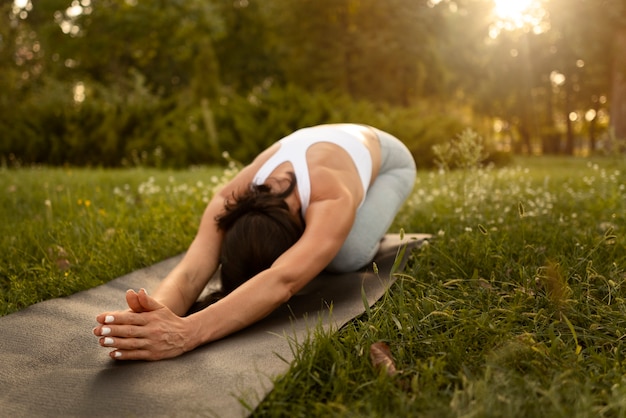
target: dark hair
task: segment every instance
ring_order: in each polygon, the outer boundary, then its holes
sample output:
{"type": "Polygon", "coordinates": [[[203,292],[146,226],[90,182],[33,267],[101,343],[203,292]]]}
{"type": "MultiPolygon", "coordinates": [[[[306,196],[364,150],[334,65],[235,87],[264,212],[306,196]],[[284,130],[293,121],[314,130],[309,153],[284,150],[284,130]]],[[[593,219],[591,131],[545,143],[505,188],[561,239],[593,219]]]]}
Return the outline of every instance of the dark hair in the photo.
{"type": "Polygon", "coordinates": [[[292,214],[285,200],[293,191],[296,185],[295,175],[289,171],[290,178],[288,187],[282,192],[274,193],[269,186],[251,184],[248,190],[238,196],[233,195],[233,200],[225,202],[225,213],[215,218],[219,228],[225,232],[220,254],[222,289],[223,293],[227,294],[258,273],[270,267],[277,258],[294,244],[302,235],[304,228],[304,222],[299,222],[292,214]]]}

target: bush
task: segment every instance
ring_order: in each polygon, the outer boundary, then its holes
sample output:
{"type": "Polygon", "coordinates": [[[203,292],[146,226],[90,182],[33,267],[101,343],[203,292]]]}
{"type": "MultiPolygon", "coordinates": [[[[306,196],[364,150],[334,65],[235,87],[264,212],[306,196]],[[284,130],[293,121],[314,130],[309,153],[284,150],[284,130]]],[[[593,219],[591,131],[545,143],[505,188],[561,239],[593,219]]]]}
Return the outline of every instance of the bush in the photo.
{"type": "Polygon", "coordinates": [[[248,162],[259,152],[275,141],[299,128],[324,123],[346,122],[368,124],[389,132],[401,139],[411,151],[419,168],[430,168],[434,166],[434,156],[431,146],[450,140],[464,129],[464,125],[455,117],[444,115],[434,115],[424,106],[405,108],[386,106],[378,106],[366,101],[355,101],[349,97],[330,93],[312,93],[293,86],[271,88],[248,97],[231,97],[216,108],[219,133],[220,146],[231,154],[237,161],[248,162]]]}
{"type": "Polygon", "coordinates": [[[418,107],[408,108],[397,109],[391,112],[387,123],[382,123],[380,128],[394,134],[404,142],[411,152],[416,162],[417,168],[431,168],[435,166],[435,156],[433,152],[433,146],[439,144],[446,143],[460,133],[465,127],[462,122],[454,117],[446,115],[435,115],[418,107]]]}
{"type": "Polygon", "coordinates": [[[220,163],[222,151],[228,151],[235,160],[246,163],[273,142],[299,128],[323,123],[348,122],[368,124],[390,132],[406,143],[420,168],[429,168],[434,166],[433,145],[448,141],[466,128],[453,116],[432,114],[426,105],[403,108],[384,105],[378,106],[366,101],[356,101],[341,94],[309,92],[291,85],[255,89],[249,95],[223,94],[218,101],[198,100],[187,90],[169,99],[150,94],[139,79],[124,92],[90,84],[84,102],[76,103],[72,96],[73,85],[69,83],[44,83],[39,91],[26,96],[24,100],[10,108],[0,109],[0,159],[52,165],[101,166],[142,165],[180,167],[191,165],[220,163]]]}

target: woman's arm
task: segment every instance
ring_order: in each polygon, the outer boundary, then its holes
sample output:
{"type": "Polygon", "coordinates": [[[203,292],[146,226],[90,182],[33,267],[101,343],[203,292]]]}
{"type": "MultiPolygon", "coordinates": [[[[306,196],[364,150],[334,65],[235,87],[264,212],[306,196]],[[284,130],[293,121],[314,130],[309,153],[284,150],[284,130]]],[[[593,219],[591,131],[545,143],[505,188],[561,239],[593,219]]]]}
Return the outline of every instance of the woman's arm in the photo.
{"type": "Polygon", "coordinates": [[[195,237],[183,258],[175,268],[161,282],[153,294],[154,298],[178,315],[184,315],[196,300],[219,265],[219,255],[223,234],[217,227],[215,217],[220,214],[223,208],[223,201],[224,197],[220,194],[211,200],[202,217],[198,231],[195,237]]]}
{"type": "Polygon", "coordinates": [[[217,227],[215,219],[223,207],[223,194],[218,194],[211,201],[205,210],[196,236],[182,260],[161,282],[155,291],[153,297],[148,296],[144,288],[137,292],[130,290],[126,292],[127,311],[105,312],[97,316],[96,321],[100,324],[92,331],[98,337],[101,346],[113,348],[109,355],[115,359],[132,359],[155,360],[177,356],[196,347],[190,345],[189,336],[193,334],[189,329],[187,320],[183,316],[195,301],[218,266],[222,233],[217,227]]]}
{"type": "Polygon", "coordinates": [[[189,317],[181,317],[191,305],[217,267],[220,247],[222,237],[215,223],[215,217],[223,209],[223,200],[249,184],[257,168],[248,166],[236,178],[237,182],[231,182],[218,197],[214,198],[206,209],[197,235],[184,259],[161,284],[152,298],[143,292],[128,291],[126,297],[130,311],[100,314],[96,320],[101,324],[94,329],[94,334],[101,337],[100,344],[115,349],[109,354],[116,359],[142,359],[153,360],[177,356],[198,346],[221,338],[250,325],[266,316],[296,293],[325,268],[339,251],[353,224],[359,199],[355,194],[346,188],[344,173],[330,170],[319,170],[305,219],[306,229],[299,241],[277,259],[270,268],[256,275],[220,301],[189,317]]]}
{"type": "MultiPolygon", "coordinates": [[[[104,346],[115,348],[110,354],[113,358],[121,360],[141,359],[154,360],[177,356],[204,344],[224,337],[250,325],[265,317],[283,303],[321,272],[340,249],[351,227],[355,215],[353,199],[346,195],[340,198],[313,202],[307,212],[307,228],[299,241],[279,258],[270,268],[253,277],[223,299],[201,311],[184,318],[176,315],[158,300],[147,295],[144,291],[127,293],[127,300],[133,311],[111,314],[115,318],[109,323],[105,314],[100,315],[97,320],[102,324],[94,329],[95,334],[101,336],[100,343],[104,346]]],[[[162,298],[167,287],[162,287],[156,298],[162,298]]],[[[173,286],[169,291],[176,290],[173,286]]]]}
{"type": "Polygon", "coordinates": [[[251,164],[245,167],[212,198],[205,210],[195,237],[182,260],[160,284],[154,293],[153,297],[179,315],[185,314],[195,301],[219,266],[219,257],[223,233],[217,226],[216,217],[224,212],[224,202],[248,188],[259,168],[276,150],[274,146],[261,153],[251,164]]]}
{"type": "Polygon", "coordinates": [[[243,284],[223,299],[188,318],[192,329],[196,331],[192,338],[195,347],[221,338],[246,327],[262,319],[288,300],[322,271],[339,251],[353,224],[356,210],[354,202],[347,196],[340,198],[312,203],[307,212],[307,228],[299,241],[274,262],[272,267],[258,274],[243,284]]]}

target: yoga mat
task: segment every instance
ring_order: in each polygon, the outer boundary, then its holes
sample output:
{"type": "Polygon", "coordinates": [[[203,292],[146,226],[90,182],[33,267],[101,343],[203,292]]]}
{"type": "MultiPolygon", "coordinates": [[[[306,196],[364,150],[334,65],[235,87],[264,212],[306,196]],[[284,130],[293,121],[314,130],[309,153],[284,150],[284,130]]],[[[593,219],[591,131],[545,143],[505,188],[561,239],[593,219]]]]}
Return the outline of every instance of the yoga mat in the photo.
{"type": "Polygon", "coordinates": [[[197,416],[220,417],[245,417],[272,390],[272,379],[286,372],[293,357],[289,340],[303,341],[318,324],[336,329],[364,311],[362,288],[370,305],[379,299],[394,280],[391,270],[400,246],[407,244],[404,260],[399,260],[398,269],[403,267],[411,247],[418,246],[430,236],[421,234],[406,234],[401,242],[399,235],[387,235],[375,260],[378,274],[371,267],[359,272],[337,275],[322,273],[288,302],[265,319],[244,330],[173,359],[155,362],[116,362],[108,357],[108,349],[100,347],[91,331],[95,324],[95,315],[107,310],[127,309],[124,297],[126,289],[143,287],[150,291],[177,264],[181,255],[119,278],[101,286],[66,297],[42,302],[0,319],[0,416],[7,417],[179,417],[197,416]]]}

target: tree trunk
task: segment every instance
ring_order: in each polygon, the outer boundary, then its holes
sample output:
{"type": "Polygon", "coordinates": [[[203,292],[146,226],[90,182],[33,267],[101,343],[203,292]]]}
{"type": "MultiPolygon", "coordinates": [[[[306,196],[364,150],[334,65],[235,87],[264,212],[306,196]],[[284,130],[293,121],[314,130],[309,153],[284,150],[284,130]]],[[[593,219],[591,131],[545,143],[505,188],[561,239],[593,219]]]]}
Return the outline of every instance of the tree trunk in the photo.
{"type": "Polygon", "coordinates": [[[521,139],[521,147],[522,147],[521,151],[523,152],[525,146],[525,150],[527,154],[528,155],[533,155],[533,148],[531,139],[531,135],[528,129],[527,129],[525,125],[521,124],[519,125],[518,126],[518,131],[520,135],[521,139]]]}
{"type": "Polygon", "coordinates": [[[596,151],[597,136],[596,131],[597,133],[597,117],[595,117],[590,121],[589,122],[589,149],[590,153],[592,153],[596,151]]]}
{"type": "Polygon", "coordinates": [[[616,139],[626,139],[626,26],[620,26],[617,30],[614,47],[613,56],[612,79],[612,93],[611,102],[610,125],[614,134],[616,139]]]}
{"type": "Polygon", "coordinates": [[[567,81],[569,82],[564,86],[565,90],[565,107],[566,129],[566,138],[564,154],[569,155],[573,155],[575,150],[574,149],[574,139],[573,124],[571,118],[570,120],[571,104],[572,100],[571,99],[572,91],[570,85],[571,81],[567,81]]]}

